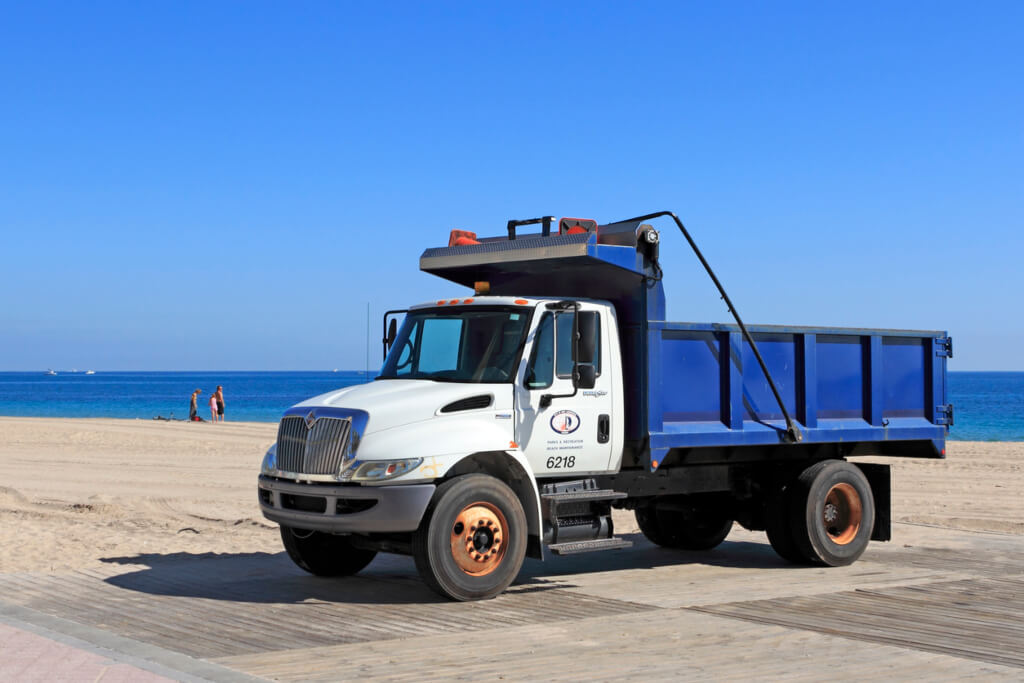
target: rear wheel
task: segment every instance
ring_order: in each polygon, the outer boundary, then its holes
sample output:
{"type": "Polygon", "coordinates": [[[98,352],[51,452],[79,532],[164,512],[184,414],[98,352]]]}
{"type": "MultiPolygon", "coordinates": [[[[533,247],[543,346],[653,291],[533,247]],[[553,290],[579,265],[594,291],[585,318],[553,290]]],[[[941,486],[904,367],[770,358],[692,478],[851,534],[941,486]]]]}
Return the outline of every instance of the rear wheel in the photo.
{"type": "Polygon", "coordinates": [[[433,590],[446,597],[461,601],[493,598],[502,592],[517,576],[525,556],[527,528],[525,514],[519,500],[509,487],[496,478],[481,474],[471,474],[454,478],[439,486],[413,538],[413,554],[419,574],[433,590]]]}
{"type": "Polygon", "coordinates": [[[808,467],[797,479],[792,488],[791,527],[793,538],[800,553],[811,562],[831,566],[841,566],[853,563],[866,549],[872,533],[875,517],[874,501],[870,485],[859,468],[845,461],[827,460],[808,467]]]}
{"type": "Polygon", "coordinates": [[[772,493],[766,504],[766,511],[765,524],[767,537],[774,551],[782,558],[794,564],[807,564],[809,560],[802,552],[797,544],[794,533],[794,517],[791,486],[779,488],[772,493]]]}
{"type": "Polygon", "coordinates": [[[353,547],[349,537],[285,526],[280,526],[280,533],[286,552],[296,565],[308,572],[318,576],[342,576],[354,574],[366,567],[376,555],[375,551],[353,547]]]}
{"type": "Polygon", "coordinates": [[[657,545],[669,548],[692,550],[709,550],[716,547],[723,542],[732,528],[733,520],[720,513],[699,507],[673,506],[667,501],[656,499],[650,503],[635,510],[635,516],[639,527],[646,538],[657,545]]]}

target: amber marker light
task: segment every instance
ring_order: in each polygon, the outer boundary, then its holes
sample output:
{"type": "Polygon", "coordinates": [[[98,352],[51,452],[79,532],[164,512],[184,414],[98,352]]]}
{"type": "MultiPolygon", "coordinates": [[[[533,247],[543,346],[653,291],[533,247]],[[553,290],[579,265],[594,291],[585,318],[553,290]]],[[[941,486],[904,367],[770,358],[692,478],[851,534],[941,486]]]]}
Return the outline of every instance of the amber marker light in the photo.
{"type": "Polygon", "coordinates": [[[518,299],[514,300],[514,303],[518,305],[525,305],[529,303],[527,300],[523,299],[518,299]]]}
{"type": "Polygon", "coordinates": [[[472,298],[467,298],[462,301],[463,304],[470,304],[474,302],[474,299],[472,298]]]}

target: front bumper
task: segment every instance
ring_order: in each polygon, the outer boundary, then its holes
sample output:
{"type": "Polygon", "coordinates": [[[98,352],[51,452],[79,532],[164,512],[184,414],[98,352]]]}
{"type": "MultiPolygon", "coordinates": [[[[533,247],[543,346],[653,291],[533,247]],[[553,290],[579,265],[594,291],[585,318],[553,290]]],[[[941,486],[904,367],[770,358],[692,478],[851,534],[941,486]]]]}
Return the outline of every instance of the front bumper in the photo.
{"type": "Polygon", "coordinates": [[[304,484],[260,475],[258,484],[260,508],[265,517],[284,526],[328,532],[355,533],[400,532],[414,531],[418,526],[436,488],[434,484],[374,486],[320,484],[316,483],[304,484]]]}

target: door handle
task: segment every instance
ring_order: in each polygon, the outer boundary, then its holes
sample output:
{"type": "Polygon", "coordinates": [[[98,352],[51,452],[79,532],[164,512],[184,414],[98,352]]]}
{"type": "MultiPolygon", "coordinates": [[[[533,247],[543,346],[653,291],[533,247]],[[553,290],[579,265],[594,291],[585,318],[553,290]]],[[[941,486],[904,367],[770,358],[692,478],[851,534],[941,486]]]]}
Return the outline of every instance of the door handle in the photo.
{"type": "Polygon", "coordinates": [[[598,443],[608,443],[610,438],[610,418],[608,414],[601,414],[598,419],[597,434],[597,439],[598,443]]]}

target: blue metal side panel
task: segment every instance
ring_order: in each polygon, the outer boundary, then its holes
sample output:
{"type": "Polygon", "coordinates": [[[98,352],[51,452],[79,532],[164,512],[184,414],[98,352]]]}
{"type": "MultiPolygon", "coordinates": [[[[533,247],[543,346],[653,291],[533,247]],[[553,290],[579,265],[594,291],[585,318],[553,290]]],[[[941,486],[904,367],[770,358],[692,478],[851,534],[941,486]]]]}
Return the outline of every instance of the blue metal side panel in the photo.
{"type": "MultiPolygon", "coordinates": [[[[938,338],[933,338],[928,349],[928,364],[930,371],[930,383],[928,415],[933,419],[937,418],[937,408],[947,405],[946,386],[946,354],[938,338]]],[[[943,447],[942,454],[946,453],[943,447]]]]}
{"type": "MultiPolygon", "coordinates": [[[[755,338],[789,411],[800,421],[804,444],[912,440],[931,440],[941,451],[947,429],[936,421],[934,409],[945,404],[945,359],[930,332],[793,328],[774,328],[755,333],[755,338]]],[[[650,397],[649,423],[660,422],[660,428],[649,431],[652,466],[671,448],[784,444],[785,423],[750,347],[731,326],[650,322],[651,364],[648,375],[653,381],[660,372],[667,378],[650,397]]]]}
{"type": "Polygon", "coordinates": [[[867,360],[869,369],[868,401],[867,419],[872,426],[883,426],[884,397],[883,361],[883,338],[879,335],[872,335],[869,339],[867,360]]]}
{"type": "Polygon", "coordinates": [[[743,342],[742,335],[737,332],[723,334],[723,343],[728,351],[721,358],[728,381],[724,386],[727,390],[727,394],[723,398],[724,409],[722,422],[731,429],[743,429],[744,412],[743,393],[743,367],[742,352],[743,342]]]}
{"type": "Polygon", "coordinates": [[[884,417],[924,417],[934,421],[934,415],[928,415],[926,410],[932,383],[931,377],[926,374],[926,370],[930,372],[930,365],[926,365],[927,355],[932,348],[932,339],[884,337],[882,341],[882,366],[884,393],[884,417]]]}
{"type": "MultiPolygon", "coordinates": [[[[796,413],[796,351],[794,335],[776,334],[757,334],[754,338],[787,408],[792,413],[796,413]]],[[[747,420],[762,421],[782,418],[782,413],[774,396],[749,344],[743,343],[743,397],[747,420]]]]}
{"type": "Polygon", "coordinates": [[[662,332],[659,325],[652,323],[649,327],[647,335],[648,371],[648,429],[650,433],[655,433],[663,430],[664,401],[663,394],[665,384],[663,366],[662,342],[661,338],[662,332]]]}
{"type": "Polygon", "coordinates": [[[803,345],[803,393],[802,410],[798,417],[806,428],[817,428],[821,408],[819,402],[819,383],[817,367],[818,361],[818,335],[812,334],[801,334],[803,345]]]}
{"type": "Polygon", "coordinates": [[[722,408],[720,396],[721,389],[720,342],[712,332],[684,332],[664,331],[662,339],[662,363],[664,380],[662,385],[663,419],[668,422],[683,421],[707,421],[720,419],[722,408]]]}
{"type": "MultiPolygon", "coordinates": [[[[662,448],[763,445],[784,443],[785,422],[780,419],[763,423],[747,422],[743,430],[730,430],[719,422],[667,423],[665,432],[650,435],[651,449],[662,448]]],[[[864,420],[819,420],[818,428],[803,430],[803,443],[832,443],[891,440],[930,440],[941,442],[945,437],[945,427],[935,425],[922,418],[892,418],[888,428],[871,427],[864,420]]]]}
{"type": "Polygon", "coordinates": [[[588,255],[621,268],[643,273],[642,257],[638,253],[636,249],[627,247],[596,244],[596,235],[592,234],[587,247],[588,255]]]}
{"type": "Polygon", "coordinates": [[[817,357],[815,367],[817,378],[817,414],[819,418],[864,418],[864,345],[860,336],[848,335],[817,335],[817,357]]]}

